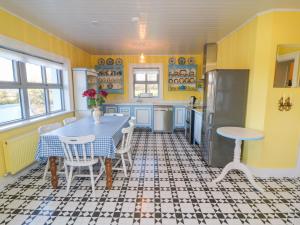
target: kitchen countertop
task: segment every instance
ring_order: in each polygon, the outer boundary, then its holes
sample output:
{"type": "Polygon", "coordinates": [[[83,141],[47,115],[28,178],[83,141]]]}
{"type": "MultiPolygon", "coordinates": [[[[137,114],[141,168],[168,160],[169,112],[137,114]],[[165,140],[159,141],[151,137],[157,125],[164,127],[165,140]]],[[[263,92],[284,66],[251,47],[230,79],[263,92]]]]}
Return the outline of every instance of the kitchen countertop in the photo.
{"type": "Polygon", "coordinates": [[[196,112],[201,113],[203,112],[203,107],[199,107],[192,109],[196,112]]]}
{"type": "Polygon", "coordinates": [[[180,106],[178,105],[183,106],[187,106],[188,104],[188,102],[186,101],[160,101],[158,102],[107,102],[104,104],[111,105],[109,104],[116,105],[151,105],[149,106],[156,105],[165,105],[180,106]]]}

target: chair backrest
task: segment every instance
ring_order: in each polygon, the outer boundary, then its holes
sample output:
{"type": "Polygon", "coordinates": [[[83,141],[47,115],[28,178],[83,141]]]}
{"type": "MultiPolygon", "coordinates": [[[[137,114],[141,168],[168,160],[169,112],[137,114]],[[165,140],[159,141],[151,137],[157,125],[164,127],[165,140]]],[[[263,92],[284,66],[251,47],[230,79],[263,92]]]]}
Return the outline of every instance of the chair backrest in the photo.
{"type": "Polygon", "coordinates": [[[130,118],[129,123],[132,122],[135,127],[136,123],[136,117],[131,117],[131,120],[130,118]]]}
{"type": "Polygon", "coordinates": [[[122,129],[123,136],[122,141],[121,148],[123,152],[126,152],[130,150],[131,146],[131,142],[134,129],[134,125],[130,125],[129,127],[125,128],[122,129]]]}
{"type": "Polygon", "coordinates": [[[70,117],[63,120],[64,127],[65,126],[76,121],[78,119],[75,117],[70,117]]]}
{"type": "Polygon", "coordinates": [[[104,113],[104,116],[124,116],[124,114],[120,113],[104,113]]]}
{"type": "Polygon", "coordinates": [[[63,126],[62,125],[61,123],[52,123],[54,124],[50,124],[44,125],[38,128],[38,131],[40,135],[41,135],[48,132],[55,130],[63,126]]]}
{"type": "Polygon", "coordinates": [[[94,147],[93,143],[95,140],[95,136],[93,135],[88,135],[88,136],[68,137],[61,136],[59,139],[61,142],[63,147],[65,158],[65,160],[72,162],[87,162],[94,159],[94,147]]]}

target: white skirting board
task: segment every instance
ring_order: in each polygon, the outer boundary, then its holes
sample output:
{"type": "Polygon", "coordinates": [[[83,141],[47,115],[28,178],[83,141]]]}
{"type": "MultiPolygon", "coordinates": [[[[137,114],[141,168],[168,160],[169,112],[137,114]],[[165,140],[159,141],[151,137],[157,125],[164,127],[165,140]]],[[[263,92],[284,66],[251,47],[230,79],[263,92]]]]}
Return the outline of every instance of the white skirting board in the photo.
{"type": "Polygon", "coordinates": [[[291,178],[300,177],[300,151],[298,151],[298,155],[297,164],[295,168],[254,168],[250,166],[248,166],[248,167],[254,176],[261,178],[270,178],[268,177],[281,178],[286,177],[291,178]]]}

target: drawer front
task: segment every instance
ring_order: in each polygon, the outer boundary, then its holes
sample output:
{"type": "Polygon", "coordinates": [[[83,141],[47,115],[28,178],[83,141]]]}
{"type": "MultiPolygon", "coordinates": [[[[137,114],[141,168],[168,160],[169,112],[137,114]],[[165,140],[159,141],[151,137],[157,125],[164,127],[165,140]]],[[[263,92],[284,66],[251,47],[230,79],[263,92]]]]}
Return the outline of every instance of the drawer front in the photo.
{"type": "Polygon", "coordinates": [[[105,113],[117,113],[117,106],[105,106],[105,113]]]}
{"type": "Polygon", "coordinates": [[[119,106],[118,108],[118,112],[124,114],[126,116],[131,116],[131,107],[129,106],[119,106]]]}

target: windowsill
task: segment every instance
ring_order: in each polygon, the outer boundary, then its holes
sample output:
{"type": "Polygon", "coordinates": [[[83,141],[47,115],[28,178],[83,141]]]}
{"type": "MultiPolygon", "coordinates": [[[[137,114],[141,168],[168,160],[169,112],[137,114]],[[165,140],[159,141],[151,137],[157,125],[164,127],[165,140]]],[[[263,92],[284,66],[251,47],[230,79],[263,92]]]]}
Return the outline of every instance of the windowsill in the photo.
{"type": "Polygon", "coordinates": [[[62,111],[64,112],[60,112],[49,115],[43,116],[36,118],[24,121],[22,121],[7,125],[4,125],[0,127],[0,132],[8,131],[14,129],[19,128],[25,126],[26,126],[39,122],[43,121],[60,116],[74,112],[75,111],[62,111]]]}

